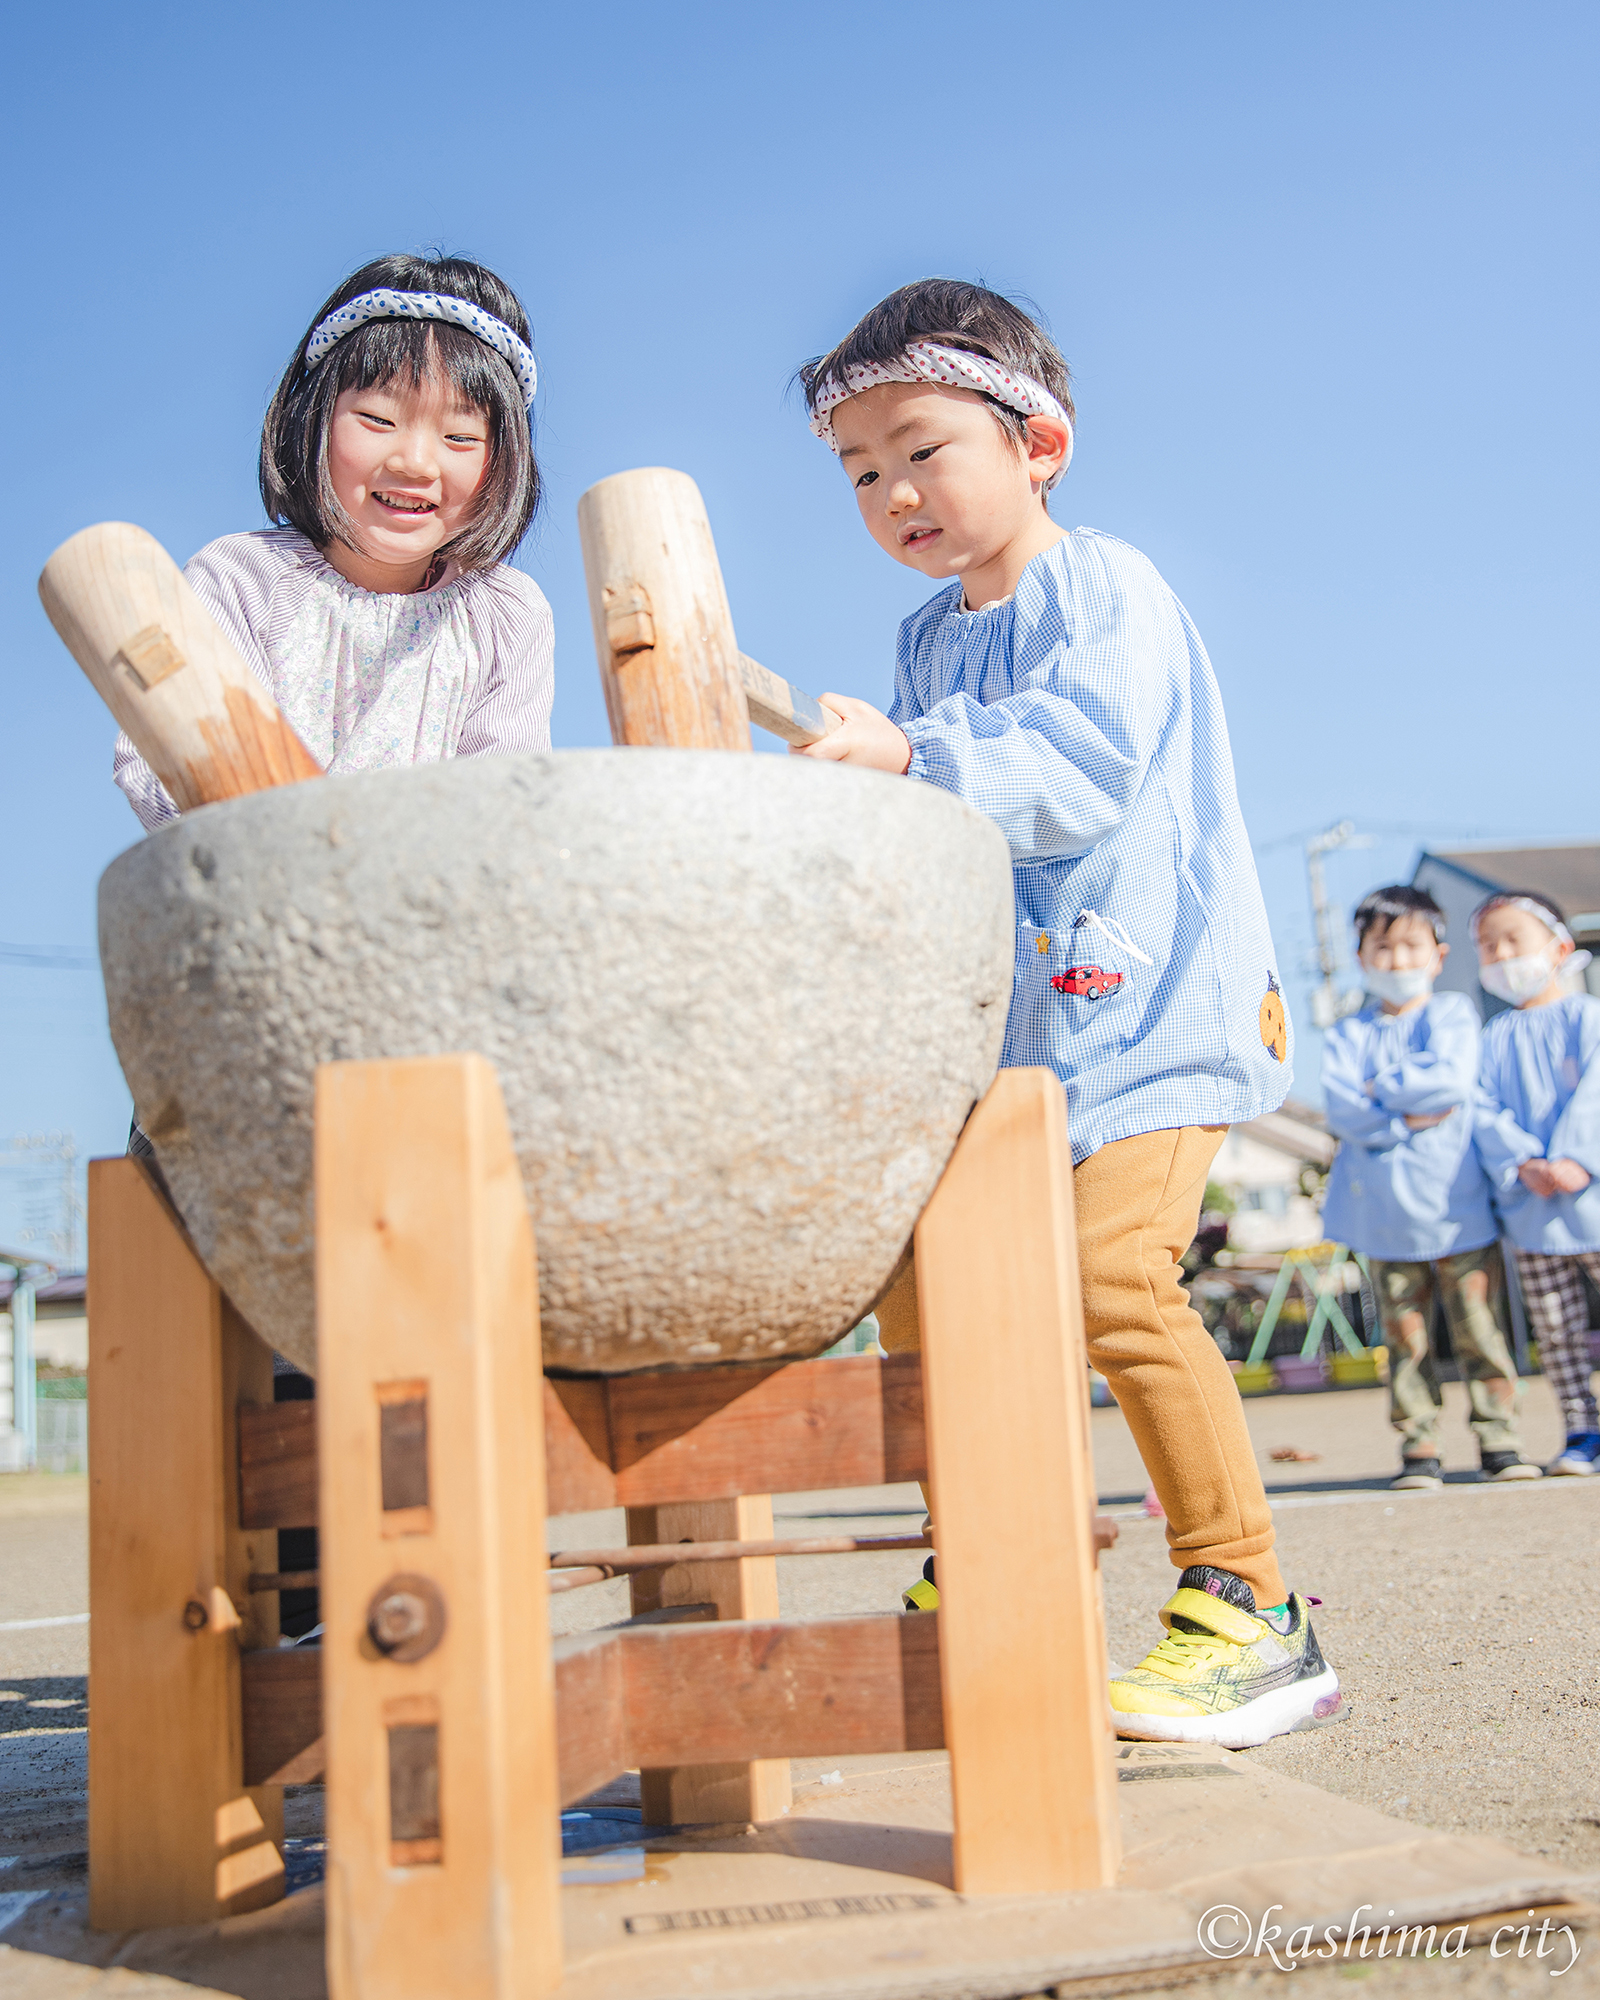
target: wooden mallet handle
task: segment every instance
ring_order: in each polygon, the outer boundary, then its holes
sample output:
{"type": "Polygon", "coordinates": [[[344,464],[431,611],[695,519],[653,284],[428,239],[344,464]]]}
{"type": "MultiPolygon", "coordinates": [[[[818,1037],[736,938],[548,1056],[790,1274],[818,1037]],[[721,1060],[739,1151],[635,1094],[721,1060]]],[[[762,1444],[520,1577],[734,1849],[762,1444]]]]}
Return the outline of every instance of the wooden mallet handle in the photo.
{"type": "Polygon", "coordinates": [[[182,811],[322,774],[320,767],[157,541],[137,526],[112,522],[90,527],[71,537],[50,557],[39,579],[39,595],[54,627],[117,720],[182,811]]]}

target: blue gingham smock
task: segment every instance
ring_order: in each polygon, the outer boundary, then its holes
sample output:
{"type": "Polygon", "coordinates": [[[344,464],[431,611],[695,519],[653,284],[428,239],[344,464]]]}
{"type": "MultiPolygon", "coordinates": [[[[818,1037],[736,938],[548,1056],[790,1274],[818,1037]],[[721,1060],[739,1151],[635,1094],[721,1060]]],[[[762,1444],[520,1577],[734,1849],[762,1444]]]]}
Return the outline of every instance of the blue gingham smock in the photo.
{"type": "Polygon", "coordinates": [[[1265,911],[1240,811],[1220,694],[1200,637],[1174,594],[1140,552],[1092,529],[1079,528],[1029,563],[1010,600],[964,612],[959,580],[905,621],[900,630],[892,715],[913,745],[908,777],[945,788],[996,822],[1011,843],[1018,920],[1015,977],[1001,1064],[1050,1066],[1066,1086],[1075,1162],[1113,1141],[1156,1130],[1234,1123],[1278,1107],[1289,1090],[1292,1048],[1265,911]]]}
{"type": "Polygon", "coordinates": [[[1506,1011],[1494,1017],[1484,1029],[1475,1125],[1476,1142],[1507,1237],[1520,1249],[1558,1255],[1600,1250],[1600,999],[1581,993],[1544,1006],[1506,1011]],[[1588,1186],[1579,1193],[1544,1198],[1526,1187],[1517,1176],[1519,1164],[1531,1158],[1572,1158],[1592,1176],[1588,1186]]]}
{"type": "Polygon", "coordinates": [[[1322,1212],[1328,1236],[1379,1260],[1420,1262],[1481,1248],[1499,1237],[1487,1180],[1473,1143],[1473,1106],[1482,1036],[1476,1010],[1465,994],[1436,991],[1420,1008],[1389,1016],[1375,1000],[1328,1031],[1323,1044],[1322,1079],[1329,1129],[1341,1142],[1331,1170],[1322,1212]],[[1440,1125],[1413,1131],[1405,1118],[1449,1113],[1440,1125]]]}

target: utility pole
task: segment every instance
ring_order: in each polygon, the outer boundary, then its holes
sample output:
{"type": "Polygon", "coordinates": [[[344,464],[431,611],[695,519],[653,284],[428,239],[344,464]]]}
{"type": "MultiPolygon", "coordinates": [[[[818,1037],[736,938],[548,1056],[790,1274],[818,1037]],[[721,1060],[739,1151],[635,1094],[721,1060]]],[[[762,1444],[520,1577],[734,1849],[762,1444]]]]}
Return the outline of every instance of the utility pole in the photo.
{"type": "Polygon", "coordinates": [[[30,1215],[30,1234],[39,1233],[47,1236],[57,1268],[74,1271],[83,1269],[80,1250],[86,1218],[84,1204],[78,1190],[77,1173],[78,1153],[74,1134],[70,1130],[17,1136],[12,1143],[12,1152],[39,1154],[59,1167],[59,1186],[56,1205],[57,1221],[55,1228],[38,1228],[30,1215]]]}
{"type": "Polygon", "coordinates": [[[1338,980],[1341,964],[1339,933],[1326,885],[1323,856],[1352,842],[1354,823],[1346,819],[1305,841],[1307,871],[1314,920],[1321,984],[1313,991],[1311,1009],[1313,1025],[1324,1031],[1362,1005],[1360,990],[1340,993],[1338,980]]]}

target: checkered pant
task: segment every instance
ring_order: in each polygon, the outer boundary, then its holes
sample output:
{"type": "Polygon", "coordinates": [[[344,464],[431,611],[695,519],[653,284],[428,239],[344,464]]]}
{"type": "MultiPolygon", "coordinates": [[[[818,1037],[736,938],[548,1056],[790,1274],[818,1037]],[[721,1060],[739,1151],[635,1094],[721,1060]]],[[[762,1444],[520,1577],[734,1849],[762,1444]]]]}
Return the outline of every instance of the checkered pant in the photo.
{"type": "Polygon", "coordinates": [[[1543,1370],[1559,1398],[1567,1434],[1600,1431],[1600,1408],[1592,1391],[1587,1301],[1579,1273],[1581,1268],[1600,1287],[1600,1251],[1560,1255],[1517,1249],[1515,1253],[1518,1275],[1531,1330],[1538,1343],[1543,1370]]]}

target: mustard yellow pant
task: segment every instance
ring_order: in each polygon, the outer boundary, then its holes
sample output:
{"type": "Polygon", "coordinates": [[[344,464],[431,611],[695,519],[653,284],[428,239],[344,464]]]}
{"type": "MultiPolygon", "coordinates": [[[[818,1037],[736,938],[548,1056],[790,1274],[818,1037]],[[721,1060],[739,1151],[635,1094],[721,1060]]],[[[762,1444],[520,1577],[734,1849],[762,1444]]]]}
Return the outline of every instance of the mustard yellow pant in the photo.
{"type": "MultiPolygon", "coordinates": [[[[1074,1192],[1089,1361],[1105,1376],[1126,1419],[1167,1518],[1167,1538],[1174,1567],[1203,1563],[1232,1572],[1249,1583],[1260,1607],[1277,1606],[1288,1596],[1274,1553],[1274,1528],[1241,1402],[1227,1363],[1182,1289],[1179,1260],[1194,1238],[1208,1171],[1225,1128],[1185,1128],[1136,1136],[1109,1144],[1074,1169],[1074,1192]]],[[[877,1309],[882,1344],[892,1352],[920,1347],[914,1272],[909,1268],[877,1309]]]]}

